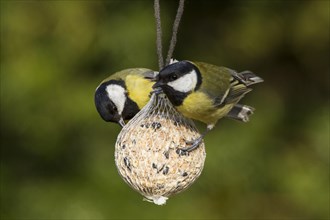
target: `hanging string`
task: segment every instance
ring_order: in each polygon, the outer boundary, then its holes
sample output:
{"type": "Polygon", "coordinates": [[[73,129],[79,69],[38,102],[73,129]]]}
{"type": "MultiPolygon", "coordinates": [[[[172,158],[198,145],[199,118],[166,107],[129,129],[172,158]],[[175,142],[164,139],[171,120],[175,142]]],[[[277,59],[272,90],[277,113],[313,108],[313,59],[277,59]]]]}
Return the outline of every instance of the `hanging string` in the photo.
{"type": "Polygon", "coordinates": [[[170,60],[172,57],[177,40],[177,34],[179,26],[183,12],[184,8],[184,0],[180,0],[176,16],[173,26],[172,35],[172,39],[171,39],[169,48],[166,61],[166,65],[168,65],[170,62],[170,60]]]}
{"type": "MultiPolygon", "coordinates": [[[[154,12],[156,23],[156,37],[157,51],[158,59],[159,69],[162,69],[164,66],[164,61],[162,51],[162,35],[161,24],[160,11],[160,7],[159,0],[154,0],[154,12]]],[[[173,54],[177,40],[177,35],[179,26],[183,12],[184,8],[184,1],[186,0],[180,0],[175,20],[173,26],[172,33],[172,37],[170,43],[169,49],[167,55],[166,61],[166,65],[168,65],[173,54]]]]}
{"type": "Polygon", "coordinates": [[[160,7],[159,0],[154,0],[154,14],[156,22],[156,35],[157,53],[158,59],[159,69],[162,69],[164,65],[164,62],[162,52],[162,33],[161,24],[160,11],[160,7]]]}

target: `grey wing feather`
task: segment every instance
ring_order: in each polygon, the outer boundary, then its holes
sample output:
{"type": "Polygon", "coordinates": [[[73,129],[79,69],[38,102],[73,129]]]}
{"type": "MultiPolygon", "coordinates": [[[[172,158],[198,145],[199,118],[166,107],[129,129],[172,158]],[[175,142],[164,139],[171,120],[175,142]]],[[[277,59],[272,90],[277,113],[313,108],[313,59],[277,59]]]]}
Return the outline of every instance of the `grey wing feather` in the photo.
{"type": "Polygon", "coordinates": [[[246,94],[252,90],[251,88],[248,88],[248,86],[258,83],[263,82],[263,79],[259,77],[250,71],[245,71],[238,73],[231,69],[225,67],[221,67],[206,63],[200,62],[193,62],[200,70],[203,74],[202,75],[203,84],[202,82],[201,90],[210,96],[214,101],[214,106],[221,107],[227,104],[236,103],[246,94]]]}

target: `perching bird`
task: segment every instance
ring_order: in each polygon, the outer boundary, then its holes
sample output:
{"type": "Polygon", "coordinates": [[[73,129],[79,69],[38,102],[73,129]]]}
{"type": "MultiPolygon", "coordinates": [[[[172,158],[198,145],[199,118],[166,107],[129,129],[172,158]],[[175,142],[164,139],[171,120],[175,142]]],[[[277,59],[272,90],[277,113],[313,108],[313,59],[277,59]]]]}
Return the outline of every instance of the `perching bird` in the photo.
{"type": "Polygon", "coordinates": [[[144,68],[133,68],[120,71],[103,80],[100,85],[96,89],[94,99],[96,108],[102,119],[108,122],[114,122],[119,124],[123,127],[125,124],[124,120],[128,120],[134,117],[137,112],[144,106],[146,105],[150,98],[150,93],[152,90],[153,80],[158,72],[144,68]]]}
{"type": "Polygon", "coordinates": [[[253,113],[254,109],[248,106],[239,104],[238,103],[243,96],[252,90],[249,86],[258,83],[263,82],[263,79],[257,76],[253,73],[249,71],[245,71],[238,73],[231,69],[225,67],[221,67],[201,62],[181,61],[175,61],[161,70],[157,76],[156,84],[153,85],[154,90],[159,90],[159,87],[164,92],[170,101],[176,108],[180,112],[186,117],[200,121],[207,124],[207,129],[200,137],[187,143],[191,145],[181,149],[181,152],[189,152],[197,148],[205,135],[209,131],[213,128],[219,119],[225,116],[245,122],[249,121],[249,115],[253,113]]]}

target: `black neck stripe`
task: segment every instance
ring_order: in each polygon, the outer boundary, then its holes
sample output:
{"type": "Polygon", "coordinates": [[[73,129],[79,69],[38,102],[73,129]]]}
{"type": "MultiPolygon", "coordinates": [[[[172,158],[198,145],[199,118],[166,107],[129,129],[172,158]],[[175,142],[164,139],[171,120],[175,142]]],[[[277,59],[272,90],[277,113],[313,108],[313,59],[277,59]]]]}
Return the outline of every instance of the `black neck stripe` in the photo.
{"type": "Polygon", "coordinates": [[[202,77],[201,73],[197,67],[195,66],[196,67],[195,70],[197,74],[197,83],[195,89],[195,91],[199,89],[202,83],[202,77]]]}

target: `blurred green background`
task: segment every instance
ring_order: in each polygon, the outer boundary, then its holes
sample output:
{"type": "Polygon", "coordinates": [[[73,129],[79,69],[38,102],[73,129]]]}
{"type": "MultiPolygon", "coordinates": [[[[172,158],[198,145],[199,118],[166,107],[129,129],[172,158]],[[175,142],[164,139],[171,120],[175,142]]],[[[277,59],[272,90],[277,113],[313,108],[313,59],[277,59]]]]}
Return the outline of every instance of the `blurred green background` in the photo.
{"type": "MultiPolygon", "coordinates": [[[[144,67],[157,69],[155,22],[153,16],[153,1],[1,1],[1,215],[1,219],[329,219],[329,1],[204,1],[187,1],[178,37],[178,43],[174,54],[177,59],[199,60],[240,70],[250,69],[266,80],[257,86],[242,102],[257,108],[250,122],[245,124],[225,119],[221,120],[215,129],[205,139],[207,154],[204,170],[200,178],[186,191],[169,199],[166,205],[162,207],[143,201],[141,196],[126,185],[117,173],[114,161],[114,144],[120,129],[118,125],[104,123],[96,112],[93,97],[96,86],[111,73],[130,67],[144,67]]],[[[161,5],[164,45],[167,49],[178,1],[163,1],[161,5]]],[[[198,123],[199,129],[204,129],[204,125],[198,123]]]]}

